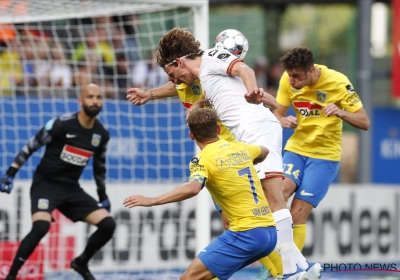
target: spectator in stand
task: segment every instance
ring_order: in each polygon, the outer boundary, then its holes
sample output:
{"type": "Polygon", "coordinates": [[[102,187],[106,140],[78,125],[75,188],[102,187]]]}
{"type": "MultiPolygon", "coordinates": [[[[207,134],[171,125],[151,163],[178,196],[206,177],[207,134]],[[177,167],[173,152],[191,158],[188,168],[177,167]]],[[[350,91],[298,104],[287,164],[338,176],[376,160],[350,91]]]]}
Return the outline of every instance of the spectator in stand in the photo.
{"type": "Polygon", "coordinates": [[[1,35],[0,40],[1,43],[0,48],[0,95],[4,96],[8,96],[12,95],[15,91],[17,86],[22,85],[23,69],[20,56],[18,51],[19,47],[17,39],[17,34],[15,29],[10,30],[9,28],[7,33],[2,28],[0,31],[1,35]]]}
{"type": "Polygon", "coordinates": [[[49,94],[42,91],[49,87],[50,83],[51,61],[49,50],[49,46],[46,41],[42,40],[35,39],[34,43],[35,67],[35,71],[38,87],[40,87],[39,90],[42,94],[48,95],[49,94]]]}
{"type": "Polygon", "coordinates": [[[259,86],[260,87],[266,89],[267,85],[267,74],[268,62],[267,58],[263,56],[259,56],[257,59],[253,68],[254,71],[256,76],[257,83],[259,86]]]}
{"type": "Polygon", "coordinates": [[[157,65],[157,61],[154,50],[149,55],[148,60],[143,60],[139,61],[134,65],[132,73],[132,83],[133,87],[143,88],[144,89],[150,89],[159,87],[165,85],[168,81],[168,77],[164,70],[157,65]]]}
{"type": "Polygon", "coordinates": [[[63,90],[70,88],[72,84],[72,71],[65,58],[65,49],[63,44],[59,42],[54,42],[51,46],[51,57],[52,59],[50,75],[50,83],[57,95],[62,95],[63,90]]]}
{"type": "Polygon", "coordinates": [[[130,85],[130,80],[129,82],[130,75],[129,62],[125,54],[121,53],[117,54],[117,61],[116,68],[117,72],[114,76],[114,85],[117,86],[118,98],[123,99],[125,99],[126,93],[127,90],[130,85]]]}
{"type": "Polygon", "coordinates": [[[92,83],[99,84],[98,65],[98,56],[92,53],[88,53],[86,56],[87,59],[84,58],[77,63],[77,66],[75,72],[74,70],[73,79],[73,85],[78,88],[76,89],[79,91],[88,84],[92,83]]]}
{"type": "MultiPolygon", "coordinates": [[[[135,34],[136,34],[139,27],[138,24],[138,16],[136,15],[123,15],[125,16],[120,16],[114,17],[114,23],[115,21],[118,25],[123,27],[124,35],[124,47],[125,45],[128,51],[128,58],[130,62],[131,63],[135,62],[139,60],[137,41],[135,34]]],[[[117,52],[117,47],[116,50],[117,52]]]]}
{"type": "Polygon", "coordinates": [[[284,71],[283,70],[279,62],[273,62],[269,68],[268,66],[267,75],[267,84],[266,91],[275,97],[276,97],[279,86],[279,83],[282,75],[284,71]]]}
{"type": "Polygon", "coordinates": [[[98,30],[94,29],[87,29],[85,35],[85,41],[78,44],[72,55],[71,59],[74,61],[80,61],[85,57],[90,54],[94,54],[98,56],[99,60],[103,63],[108,66],[112,66],[115,61],[114,53],[113,49],[108,42],[100,40],[100,37],[104,37],[104,33],[102,30],[99,35],[98,30]]]}
{"type": "Polygon", "coordinates": [[[22,63],[23,71],[23,84],[25,88],[28,87],[33,87],[37,86],[36,74],[35,69],[35,58],[33,48],[33,46],[30,40],[23,40],[22,42],[22,46],[20,49],[20,54],[22,63]]]}

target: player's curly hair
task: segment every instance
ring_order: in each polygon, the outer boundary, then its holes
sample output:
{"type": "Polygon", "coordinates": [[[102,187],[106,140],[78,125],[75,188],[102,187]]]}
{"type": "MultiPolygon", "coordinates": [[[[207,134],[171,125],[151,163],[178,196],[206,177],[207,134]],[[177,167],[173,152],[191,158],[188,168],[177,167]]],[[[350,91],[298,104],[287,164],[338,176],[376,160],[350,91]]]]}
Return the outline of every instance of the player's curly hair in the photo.
{"type": "Polygon", "coordinates": [[[197,108],[190,111],[190,112],[187,118],[187,123],[196,140],[200,142],[204,142],[206,140],[213,138],[218,138],[217,129],[217,122],[218,118],[215,110],[208,108],[197,108]]]}
{"type": "Polygon", "coordinates": [[[201,56],[204,52],[204,51],[200,49],[200,42],[196,40],[192,33],[184,28],[174,28],[163,36],[160,40],[157,47],[156,52],[157,62],[159,66],[163,68],[170,63],[176,59],[184,56],[189,55],[188,58],[192,59],[197,56],[201,56]]]}
{"type": "Polygon", "coordinates": [[[281,64],[285,70],[288,69],[301,69],[305,71],[308,71],[314,64],[314,56],[311,50],[307,47],[297,47],[292,49],[288,52],[282,57],[280,59],[281,64]]]}

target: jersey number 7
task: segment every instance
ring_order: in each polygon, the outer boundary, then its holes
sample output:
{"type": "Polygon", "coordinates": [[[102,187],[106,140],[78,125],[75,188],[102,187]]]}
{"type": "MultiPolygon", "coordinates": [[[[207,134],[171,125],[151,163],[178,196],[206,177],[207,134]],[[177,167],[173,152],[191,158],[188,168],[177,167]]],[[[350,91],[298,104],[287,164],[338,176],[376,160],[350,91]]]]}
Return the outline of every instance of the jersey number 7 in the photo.
{"type": "Polygon", "coordinates": [[[257,196],[256,190],[252,176],[251,172],[250,167],[246,167],[238,171],[238,175],[241,176],[247,175],[250,185],[254,200],[257,205],[259,200],[258,198],[258,194],[257,196]]]}

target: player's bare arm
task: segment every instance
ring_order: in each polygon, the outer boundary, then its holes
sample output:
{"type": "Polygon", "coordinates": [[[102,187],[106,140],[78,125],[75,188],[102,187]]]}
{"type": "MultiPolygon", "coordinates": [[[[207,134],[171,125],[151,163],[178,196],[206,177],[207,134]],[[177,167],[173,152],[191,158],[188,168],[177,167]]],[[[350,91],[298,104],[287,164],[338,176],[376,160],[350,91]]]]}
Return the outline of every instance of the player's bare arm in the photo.
{"type": "Polygon", "coordinates": [[[197,195],[202,188],[202,184],[197,181],[192,181],[182,185],[167,193],[160,196],[154,197],[145,197],[140,195],[136,195],[130,196],[123,201],[123,205],[128,208],[132,208],[138,206],[142,206],[149,207],[157,205],[161,205],[185,200],[197,195]]]}
{"type": "Polygon", "coordinates": [[[271,95],[265,92],[264,92],[263,88],[258,88],[257,85],[254,70],[244,63],[242,62],[234,64],[231,75],[235,76],[239,76],[242,80],[248,92],[246,93],[245,97],[247,101],[252,104],[258,104],[263,103],[265,107],[266,107],[272,110],[276,109],[278,104],[275,98],[271,95]]]}
{"type": "Polygon", "coordinates": [[[158,99],[169,97],[177,96],[178,94],[175,87],[175,83],[169,82],[164,85],[158,88],[153,89],[146,91],[142,89],[138,88],[132,88],[128,89],[126,98],[133,104],[136,106],[139,106],[147,103],[148,101],[158,99]]]}
{"type": "Polygon", "coordinates": [[[253,161],[254,164],[257,164],[263,161],[264,161],[267,156],[269,152],[269,151],[266,147],[262,146],[260,146],[261,150],[259,156],[256,157],[253,161]]]}
{"type": "Polygon", "coordinates": [[[360,129],[364,130],[368,130],[370,126],[370,122],[365,110],[362,108],[352,113],[344,110],[339,109],[335,104],[328,104],[324,109],[324,113],[326,117],[335,116],[336,116],[342,119],[354,127],[360,129]]]}
{"type": "Polygon", "coordinates": [[[274,110],[274,114],[280,122],[283,128],[297,128],[298,125],[297,118],[293,116],[287,116],[286,118],[286,114],[287,112],[289,107],[288,106],[284,106],[280,104],[279,103],[277,109],[274,110]]]}
{"type": "Polygon", "coordinates": [[[274,110],[278,107],[278,103],[274,97],[268,93],[261,90],[255,89],[245,94],[244,96],[247,102],[253,104],[258,104],[263,103],[264,107],[274,110]]]}

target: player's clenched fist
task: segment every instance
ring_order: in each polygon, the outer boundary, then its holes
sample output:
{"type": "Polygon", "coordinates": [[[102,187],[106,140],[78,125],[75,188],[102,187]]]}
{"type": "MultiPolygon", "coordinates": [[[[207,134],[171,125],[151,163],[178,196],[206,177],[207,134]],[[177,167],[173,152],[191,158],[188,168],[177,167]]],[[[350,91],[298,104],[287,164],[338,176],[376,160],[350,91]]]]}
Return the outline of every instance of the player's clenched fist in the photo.
{"type": "Polygon", "coordinates": [[[133,195],[135,196],[130,196],[126,198],[123,202],[123,205],[128,208],[132,208],[138,206],[142,206],[149,207],[153,206],[153,199],[151,198],[140,195],[133,195]]]}
{"type": "Polygon", "coordinates": [[[293,116],[288,116],[286,117],[281,119],[281,123],[282,127],[287,128],[297,128],[298,125],[297,118],[293,116]]]}

